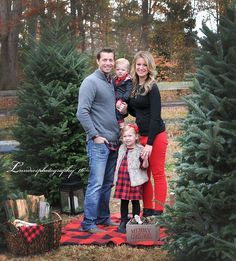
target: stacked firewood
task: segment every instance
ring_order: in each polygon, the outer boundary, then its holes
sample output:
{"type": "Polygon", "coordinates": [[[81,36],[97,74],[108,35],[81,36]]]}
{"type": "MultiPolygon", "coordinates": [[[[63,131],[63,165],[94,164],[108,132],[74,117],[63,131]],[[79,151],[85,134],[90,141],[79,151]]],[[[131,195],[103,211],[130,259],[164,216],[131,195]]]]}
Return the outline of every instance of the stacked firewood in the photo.
{"type": "Polygon", "coordinates": [[[44,195],[37,196],[35,195],[27,195],[26,199],[7,199],[5,202],[5,207],[6,213],[8,220],[10,220],[19,219],[27,222],[31,220],[30,219],[38,217],[39,209],[39,202],[41,201],[45,201],[45,199],[44,195]]]}

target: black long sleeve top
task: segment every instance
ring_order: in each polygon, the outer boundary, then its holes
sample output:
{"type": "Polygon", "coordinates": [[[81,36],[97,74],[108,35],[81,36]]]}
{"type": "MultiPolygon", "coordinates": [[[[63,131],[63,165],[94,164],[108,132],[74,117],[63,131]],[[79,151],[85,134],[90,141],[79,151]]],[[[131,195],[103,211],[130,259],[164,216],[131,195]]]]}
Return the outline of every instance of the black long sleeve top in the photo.
{"type": "Polygon", "coordinates": [[[165,131],[165,124],[161,117],[161,99],[159,90],[157,85],[154,83],[151,89],[146,95],[140,95],[144,92],[144,88],[141,89],[139,94],[135,97],[131,97],[128,106],[129,112],[132,116],[136,117],[136,123],[139,128],[139,134],[142,136],[148,136],[147,144],[152,145],[157,134],[161,133],[161,132],[165,131]]]}

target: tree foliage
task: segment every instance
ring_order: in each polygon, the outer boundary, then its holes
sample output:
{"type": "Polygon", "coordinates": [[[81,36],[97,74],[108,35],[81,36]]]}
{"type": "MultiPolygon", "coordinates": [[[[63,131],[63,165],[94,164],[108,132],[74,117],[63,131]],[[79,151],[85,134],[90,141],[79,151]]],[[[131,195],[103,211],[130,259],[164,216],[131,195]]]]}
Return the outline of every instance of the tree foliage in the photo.
{"type": "Polygon", "coordinates": [[[14,157],[15,161],[20,162],[13,177],[21,189],[26,190],[32,193],[42,193],[46,195],[52,203],[58,201],[58,187],[62,179],[71,176],[81,176],[85,178],[87,173],[84,169],[87,165],[85,147],[85,135],[75,115],[77,106],[78,89],[88,69],[86,56],[81,54],[76,48],[77,43],[73,39],[71,35],[71,31],[68,31],[69,25],[68,20],[64,23],[60,16],[53,20],[42,23],[41,37],[28,52],[25,67],[25,79],[20,90],[18,92],[18,104],[16,112],[19,119],[14,131],[15,138],[20,142],[20,150],[15,152],[14,157]]]}
{"type": "MultiPolygon", "coordinates": [[[[46,19],[55,18],[55,14],[59,8],[63,12],[65,17],[69,15],[73,21],[70,26],[74,33],[75,38],[80,37],[79,47],[82,52],[89,51],[93,56],[99,48],[106,46],[111,46],[115,48],[119,56],[124,56],[131,59],[136,51],[143,49],[149,49],[153,54],[162,56],[166,59],[173,63],[177,63],[178,65],[172,75],[172,80],[182,80],[185,73],[192,72],[196,69],[193,60],[193,50],[196,46],[193,29],[195,25],[195,19],[199,11],[204,11],[214,17],[217,24],[219,20],[220,15],[224,13],[224,2],[233,2],[233,0],[212,0],[208,1],[198,0],[193,1],[189,0],[178,0],[174,1],[168,0],[144,0],[140,1],[134,0],[121,0],[117,1],[109,0],[102,0],[96,1],[96,5],[92,0],[18,0],[17,1],[3,0],[0,9],[0,46],[1,50],[0,63],[0,89],[7,89],[16,88],[20,79],[22,79],[21,68],[17,63],[22,61],[21,50],[27,48],[33,44],[32,37],[35,39],[41,35],[40,28],[40,19],[46,19]]],[[[169,76],[164,78],[171,80],[169,76]]]]}
{"type": "Polygon", "coordinates": [[[0,192],[1,190],[0,197],[0,248],[3,247],[4,243],[4,235],[3,233],[4,229],[4,225],[3,225],[6,220],[6,218],[4,212],[4,201],[6,198],[5,199],[6,187],[5,172],[7,171],[5,161],[5,156],[2,154],[0,154],[0,192]]]}
{"type": "Polygon", "coordinates": [[[169,207],[164,218],[164,222],[169,234],[165,246],[176,260],[234,260],[236,255],[236,233],[235,226],[236,218],[235,214],[236,204],[236,119],[234,109],[236,105],[236,23],[235,8],[230,8],[225,17],[221,17],[219,32],[213,32],[204,26],[205,37],[201,40],[202,48],[197,58],[198,68],[192,94],[186,99],[189,109],[189,113],[183,125],[185,133],[181,139],[182,152],[179,156],[177,168],[179,175],[176,187],[176,203],[173,208],[169,207]]]}
{"type": "MultiPolygon", "coordinates": [[[[183,79],[185,72],[194,72],[195,65],[193,62],[193,50],[197,47],[195,42],[196,32],[194,31],[195,23],[194,15],[192,10],[191,3],[187,0],[173,1],[167,0],[169,1],[165,1],[165,8],[164,12],[166,19],[164,20],[156,20],[153,35],[153,46],[157,51],[158,55],[164,57],[171,62],[178,65],[173,69],[169,68],[172,74],[172,78],[180,80],[183,79]]],[[[171,77],[168,75],[164,75],[167,77],[171,77]]]]}
{"type": "Polygon", "coordinates": [[[0,63],[2,75],[0,82],[0,89],[15,88],[22,77],[21,67],[18,67],[18,62],[23,60],[22,51],[26,49],[34,44],[34,40],[41,37],[41,30],[40,21],[47,19],[54,19],[58,10],[62,12],[64,17],[70,16],[72,20],[70,27],[73,31],[74,38],[80,37],[79,47],[82,52],[88,51],[93,55],[102,47],[107,46],[111,46],[115,48],[119,56],[124,56],[128,58],[133,57],[135,52],[141,49],[148,49],[157,55],[164,55],[166,59],[171,59],[171,62],[178,62],[180,77],[182,77],[184,71],[192,70],[193,61],[191,57],[192,47],[194,47],[194,41],[191,34],[192,29],[194,26],[194,15],[190,0],[179,0],[175,1],[163,0],[153,1],[121,0],[117,1],[107,0],[100,0],[96,2],[96,9],[94,1],[76,0],[21,0],[13,1],[3,0],[3,5],[0,6],[0,32],[1,52],[0,63]],[[6,79],[11,79],[13,83],[12,82],[6,79]]]}

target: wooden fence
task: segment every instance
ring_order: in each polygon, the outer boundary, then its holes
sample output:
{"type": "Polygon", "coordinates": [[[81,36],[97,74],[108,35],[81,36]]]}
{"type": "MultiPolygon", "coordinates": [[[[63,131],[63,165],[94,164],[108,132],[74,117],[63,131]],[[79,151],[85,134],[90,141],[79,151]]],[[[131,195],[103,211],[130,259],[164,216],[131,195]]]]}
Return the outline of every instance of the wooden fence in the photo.
{"type": "MultiPolygon", "coordinates": [[[[171,128],[175,125],[174,120],[185,116],[187,111],[184,107],[184,104],[181,98],[190,93],[190,87],[192,86],[192,82],[159,82],[158,85],[161,95],[163,108],[162,115],[165,120],[169,122],[168,126],[171,128]]],[[[15,147],[17,142],[12,139],[8,129],[12,126],[17,122],[17,118],[14,113],[14,109],[17,105],[17,98],[15,90],[8,90],[6,91],[0,91],[0,152],[4,152],[11,151],[15,147]]]]}

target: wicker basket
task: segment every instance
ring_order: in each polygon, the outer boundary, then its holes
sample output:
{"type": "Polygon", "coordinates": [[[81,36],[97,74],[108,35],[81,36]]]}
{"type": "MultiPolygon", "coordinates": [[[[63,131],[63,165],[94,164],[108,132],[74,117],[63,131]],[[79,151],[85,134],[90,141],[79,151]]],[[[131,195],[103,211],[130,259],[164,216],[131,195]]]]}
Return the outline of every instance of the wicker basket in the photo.
{"type": "Polygon", "coordinates": [[[17,256],[25,256],[37,254],[44,252],[49,251],[52,249],[58,248],[60,244],[61,233],[62,221],[61,217],[56,212],[52,212],[52,214],[53,220],[45,224],[41,224],[44,226],[44,229],[40,235],[34,239],[33,239],[31,243],[28,243],[20,231],[15,231],[13,232],[8,229],[5,233],[5,238],[8,251],[17,256]]]}

